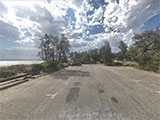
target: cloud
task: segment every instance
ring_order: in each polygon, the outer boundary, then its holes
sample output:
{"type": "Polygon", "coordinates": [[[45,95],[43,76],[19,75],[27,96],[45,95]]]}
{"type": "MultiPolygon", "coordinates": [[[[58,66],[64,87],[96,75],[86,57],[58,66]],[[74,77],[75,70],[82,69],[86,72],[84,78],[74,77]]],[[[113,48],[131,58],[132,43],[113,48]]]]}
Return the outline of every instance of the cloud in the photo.
{"type": "Polygon", "coordinates": [[[40,5],[34,5],[34,8],[36,12],[32,11],[30,8],[26,7],[16,7],[15,10],[16,8],[15,12],[18,17],[24,18],[28,18],[30,21],[35,22],[39,24],[39,26],[35,26],[39,29],[40,32],[44,34],[45,33],[57,35],[59,35],[62,30],[63,32],[63,27],[65,27],[67,23],[66,23],[64,19],[65,19],[64,17],[62,18],[55,16],[53,16],[49,10],[45,7],[41,7],[40,5]],[[25,15],[23,14],[26,13],[25,15]]]}
{"type": "Polygon", "coordinates": [[[100,8],[96,9],[92,17],[92,21],[90,22],[94,23],[100,21],[101,21],[101,20],[103,16],[103,8],[102,7],[98,7],[100,8]]]}
{"type": "Polygon", "coordinates": [[[0,34],[2,38],[6,38],[10,40],[14,40],[12,41],[19,39],[20,33],[17,28],[12,25],[11,25],[0,20],[0,34]]]}
{"type": "Polygon", "coordinates": [[[80,31],[71,33],[70,38],[75,39],[79,39],[83,37],[83,36],[82,32],[78,32],[80,31]]]}
{"type": "Polygon", "coordinates": [[[2,17],[7,11],[7,7],[5,7],[5,6],[0,0],[0,9],[1,13],[0,11],[0,17],[2,17]]]}
{"type": "MultiPolygon", "coordinates": [[[[139,33],[144,23],[145,22],[149,19],[154,16],[158,13],[160,13],[160,9],[158,3],[160,2],[157,0],[151,0],[153,1],[147,0],[122,0],[118,2],[116,1],[118,0],[105,0],[110,3],[105,7],[104,17],[104,24],[105,30],[108,34],[110,40],[117,42],[118,42],[115,38],[114,36],[116,36],[117,32],[122,37],[117,36],[118,39],[122,40],[128,44],[129,45],[132,43],[131,39],[134,33],[139,33]],[[113,34],[115,35],[110,34],[112,33],[110,32],[115,31],[113,34]]],[[[116,47],[117,46],[113,46],[111,43],[112,47],[116,47]]]]}
{"type": "Polygon", "coordinates": [[[72,45],[72,50],[76,50],[83,51],[102,46],[107,39],[110,42],[113,52],[119,51],[117,47],[120,40],[122,40],[129,45],[132,44],[131,38],[135,32],[141,32],[141,28],[146,21],[157,14],[160,13],[160,9],[158,5],[159,0],[109,0],[102,1],[94,0],[80,0],[58,1],[44,0],[42,1],[35,1],[11,2],[0,2],[0,38],[7,39],[15,42],[18,46],[11,46],[12,50],[16,52],[18,47],[21,48],[21,51],[24,51],[31,46],[36,49],[38,48],[38,39],[46,33],[60,36],[61,33],[65,33],[67,38],[69,39],[72,45]]]}
{"type": "Polygon", "coordinates": [[[109,0],[111,1],[106,0],[110,3],[106,6],[106,9],[104,14],[105,18],[104,21],[104,25],[107,27],[117,28],[119,31],[124,32],[129,31],[127,30],[131,29],[135,32],[139,32],[137,31],[142,27],[144,22],[155,15],[160,12],[160,9],[158,4],[156,4],[160,2],[157,0],[151,0],[153,1],[147,0],[125,0],[119,1],[119,3],[118,4],[116,0],[109,0]]]}
{"type": "Polygon", "coordinates": [[[159,4],[159,0],[151,0],[153,1],[147,0],[142,0],[144,1],[139,1],[137,5],[133,5],[131,8],[131,11],[128,17],[128,21],[127,24],[129,29],[132,29],[136,31],[144,25],[142,24],[150,18],[154,16],[158,13],[160,12],[160,8],[158,2],[159,4]]]}

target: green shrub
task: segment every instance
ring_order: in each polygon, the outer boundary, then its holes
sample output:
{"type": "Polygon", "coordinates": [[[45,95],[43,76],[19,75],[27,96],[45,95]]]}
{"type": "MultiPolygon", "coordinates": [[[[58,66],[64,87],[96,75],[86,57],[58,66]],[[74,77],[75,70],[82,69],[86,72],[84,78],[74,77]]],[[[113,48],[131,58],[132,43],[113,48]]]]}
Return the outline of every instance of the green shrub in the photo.
{"type": "Polygon", "coordinates": [[[32,71],[32,66],[26,66],[23,71],[25,72],[23,73],[31,73],[32,71]]]}
{"type": "Polygon", "coordinates": [[[116,66],[122,66],[122,63],[120,62],[114,62],[113,65],[116,66]]]}
{"type": "Polygon", "coordinates": [[[130,66],[135,67],[139,65],[135,62],[132,62],[128,61],[124,63],[123,62],[123,66],[130,66]]]}
{"type": "Polygon", "coordinates": [[[39,64],[25,65],[16,65],[4,67],[0,67],[0,78],[3,78],[10,77],[19,73],[25,73],[38,74],[42,71],[44,72],[51,73],[61,69],[64,67],[67,67],[68,65],[68,63],[61,63],[57,65],[53,65],[53,63],[51,62],[44,62],[39,64]]]}
{"type": "Polygon", "coordinates": [[[138,64],[140,68],[146,70],[155,71],[155,72],[159,70],[160,60],[160,52],[159,54],[160,48],[160,38],[159,40],[160,36],[159,31],[149,30],[147,30],[140,34],[135,34],[133,38],[134,42],[135,41],[133,45],[132,50],[134,50],[134,53],[137,53],[135,54],[134,55],[134,59],[138,64]]]}
{"type": "Polygon", "coordinates": [[[63,67],[68,67],[69,66],[68,63],[63,63],[63,67]]]}
{"type": "Polygon", "coordinates": [[[6,70],[4,71],[0,71],[0,78],[4,78],[12,76],[17,74],[17,72],[10,70],[6,70]]]}
{"type": "Polygon", "coordinates": [[[33,64],[32,67],[32,72],[33,74],[37,74],[41,72],[41,71],[45,71],[45,69],[43,65],[41,64],[33,64]]]}

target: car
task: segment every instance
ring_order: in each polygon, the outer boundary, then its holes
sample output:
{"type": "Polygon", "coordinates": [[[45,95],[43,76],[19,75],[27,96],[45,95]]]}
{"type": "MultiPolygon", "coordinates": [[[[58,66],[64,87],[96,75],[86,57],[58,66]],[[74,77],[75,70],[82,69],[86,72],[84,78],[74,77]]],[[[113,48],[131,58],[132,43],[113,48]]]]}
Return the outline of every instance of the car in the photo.
{"type": "Polygon", "coordinates": [[[82,63],[77,61],[76,62],[72,62],[71,61],[70,66],[81,66],[82,64],[82,63]]]}

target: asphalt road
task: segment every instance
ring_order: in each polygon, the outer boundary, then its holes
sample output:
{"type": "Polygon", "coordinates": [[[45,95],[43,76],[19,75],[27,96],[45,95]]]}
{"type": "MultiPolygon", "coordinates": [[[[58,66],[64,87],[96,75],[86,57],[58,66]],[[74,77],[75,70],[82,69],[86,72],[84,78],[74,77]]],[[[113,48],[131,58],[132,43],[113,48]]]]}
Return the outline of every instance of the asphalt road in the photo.
{"type": "Polygon", "coordinates": [[[160,120],[160,75],[154,73],[133,69],[135,68],[121,67],[109,67],[101,65],[84,65],[80,67],[69,67],[56,73],[44,76],[16,86],[2,91],[0,91],[0,119],[3,120],[160,120]]]}

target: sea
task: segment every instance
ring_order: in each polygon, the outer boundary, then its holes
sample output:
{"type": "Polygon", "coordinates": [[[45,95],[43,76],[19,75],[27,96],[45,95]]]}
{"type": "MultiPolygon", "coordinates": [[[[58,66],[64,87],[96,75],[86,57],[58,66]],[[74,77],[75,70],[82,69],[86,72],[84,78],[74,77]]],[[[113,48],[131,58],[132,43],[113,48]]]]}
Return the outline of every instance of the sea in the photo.
{"type": "Polygon", "coordinates": [[[37,64],[42,62],[44,61],[38,60],[0,60],[0,67],[8,66],[15,65],[19,65],[26,64],[24,65],[31,64],[37,64]]]}

